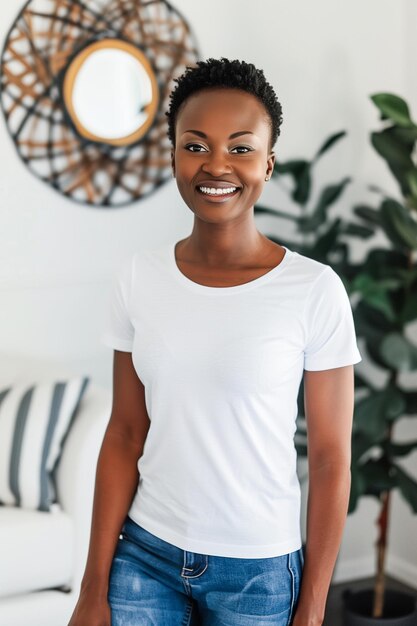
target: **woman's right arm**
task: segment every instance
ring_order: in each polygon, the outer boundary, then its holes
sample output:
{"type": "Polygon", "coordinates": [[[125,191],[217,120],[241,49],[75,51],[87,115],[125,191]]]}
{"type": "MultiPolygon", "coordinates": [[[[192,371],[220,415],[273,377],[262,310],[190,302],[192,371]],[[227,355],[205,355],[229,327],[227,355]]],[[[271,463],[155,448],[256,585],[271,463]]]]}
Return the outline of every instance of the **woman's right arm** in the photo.
{"type": "Polygon", "coordinates": [[[132,354],[115,350],[113,365],[113,401],[111,415],[102,444],[97,465],[92,519],[89,550],[79,598],[68,626],[110,626],[111,620],[107,598],[110,568],[121,529],[137,488],[139,477],[137,462],[142,453],[150,422],[145,403],[144,387],[137,375],[132,362],[132,354]]]}

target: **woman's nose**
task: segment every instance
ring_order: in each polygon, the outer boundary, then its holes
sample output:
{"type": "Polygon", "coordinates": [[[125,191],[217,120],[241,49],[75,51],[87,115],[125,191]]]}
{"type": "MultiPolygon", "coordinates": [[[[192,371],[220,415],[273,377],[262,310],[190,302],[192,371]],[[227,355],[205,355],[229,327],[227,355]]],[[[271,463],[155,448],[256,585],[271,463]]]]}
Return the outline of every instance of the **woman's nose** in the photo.
{"type": "Polygon", "coordinates": [[[202,170],[215,176],[218,176],[226,172],[230,172],[231,170],[229,155],[228,153],[223,153],[219,151],[212,151],[211,153],[207,153],[207,155],[202,166],[202,170]]]}

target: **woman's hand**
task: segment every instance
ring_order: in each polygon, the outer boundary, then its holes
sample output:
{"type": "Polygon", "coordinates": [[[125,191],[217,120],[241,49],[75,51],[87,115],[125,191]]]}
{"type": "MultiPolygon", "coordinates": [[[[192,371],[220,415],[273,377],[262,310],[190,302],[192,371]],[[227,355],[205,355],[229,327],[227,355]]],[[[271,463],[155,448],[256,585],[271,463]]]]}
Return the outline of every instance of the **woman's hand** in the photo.
{"type": "Polygon", "coordinates": [[[298,609],[297,609],[293,619],[291,622],[291,626],[322,626],[324,619],[323,618],[311,613],[311,611],[303,611],[302,606],[298,609]]]}
{"type": "Polygon", "coordinates": [[[82,589],[73,613],[67,626],[111,626],[111,611],[106,596],[99,596],[91,591],[85,592],[82,589]]]}

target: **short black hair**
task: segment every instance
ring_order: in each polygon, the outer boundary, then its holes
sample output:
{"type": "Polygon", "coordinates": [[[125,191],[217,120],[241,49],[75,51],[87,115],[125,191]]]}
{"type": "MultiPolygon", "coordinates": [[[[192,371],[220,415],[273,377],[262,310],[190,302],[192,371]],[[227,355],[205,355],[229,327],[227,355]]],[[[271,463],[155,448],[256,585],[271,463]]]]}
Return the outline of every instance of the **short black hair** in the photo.
{"type": "Polygon", "coordinates": [[[270,120],[271,133],[270,134],[271,148],[274,146],[280,133],[280,126],[282,122],[282,107],[272,86],[266,81],[263,70],[256,68],[252,63],[236,60],[230,60],[222,56],[220,59],[209,58],[204,61],[197,61],[196,66],[187,66],[185,72],[178,78],[173,80],[178,84],[171,93],[169,108],[165,114],[168,119],[168,137],[175,148],[175,126],[179,109],[188,97],[199,91],[210,88],[236,88],[252,94],[263,104],[270,120]]]}

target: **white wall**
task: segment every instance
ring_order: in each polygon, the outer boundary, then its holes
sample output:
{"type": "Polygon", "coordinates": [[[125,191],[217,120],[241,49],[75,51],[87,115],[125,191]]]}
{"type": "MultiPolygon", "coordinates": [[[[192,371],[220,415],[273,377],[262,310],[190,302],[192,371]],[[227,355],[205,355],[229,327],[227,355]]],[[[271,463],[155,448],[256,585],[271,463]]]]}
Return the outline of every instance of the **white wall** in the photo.
{"type": "MultiPolygon", "coordinates": [[[[265,0],[258,2],[239,0],[210,0],[210,4],[188,0],[173,1],[194,29],[203,58],[224,56],[250,61],[263,69],[282,103],[284,120],[276,150],[279,159],[312,155],[327,135],[344,128],[350,133],[321,163],[317,171],[317,188],[349,174],[355,179],[335,212],[347,214],[355,201],[373,199],[366,190],[368,183],[376,183],[395,195],[398,191],[385,166],[369,146],[368,133],[378,126],[378,115],[368,96],[378,91],[392,91],[407,98],[417,119],[417,84],[415,74],[417,47],[417,12],[414,0],[352,0],[348,3],[337,0],[265,0]]],[[[22,164],[8,136],[3,118],[0,122],[0,345],[2,352],[59,360],[75,370],[82,370],[104,385],[111,385],[111,351],[98,343],[105,315],[111,275],[129,253],[190,234],[193,217],[179,195],[172,180],[150,197],[125,208],[101,209],[72,203],[34,177],[22,164]]],[[[371,575],[375,569],[376,501],[364,499],[357,513],[348,518],[334,581],[371,575]]],[[[416,542],[417,518],[395,493],[390,540],[389,572],[408,582],[417,579],[417,546],[416,542]]],[[[0,36],[2,40],[22,3],[14,1],[0,4],[0,36]]],[[[274,180],[267,186],[262,201],[283,208],[292,206],[274,180]]],[[[287,224],[257,217],[259,228],[268,234],[287,234],[287,224]]],[[[416,421],[402,419],[397,429],[398,438],[416,437],[416,421]]],[[[417,452],[403,466],[416,474],[417,452]]],[[[304,493],[303,529],[305,533],[305,497],[304,493]]],[[[358,245],[356,254],[359,259],[363,251],[358,245]]],[[[356,367],[371,369],[365,362],[356,367]]]]}

